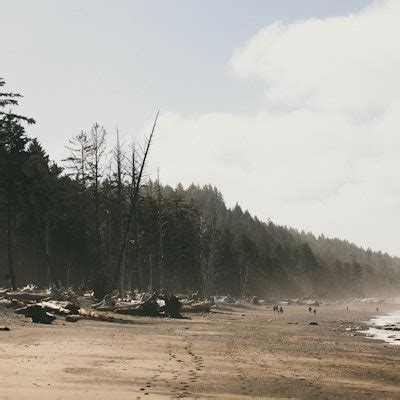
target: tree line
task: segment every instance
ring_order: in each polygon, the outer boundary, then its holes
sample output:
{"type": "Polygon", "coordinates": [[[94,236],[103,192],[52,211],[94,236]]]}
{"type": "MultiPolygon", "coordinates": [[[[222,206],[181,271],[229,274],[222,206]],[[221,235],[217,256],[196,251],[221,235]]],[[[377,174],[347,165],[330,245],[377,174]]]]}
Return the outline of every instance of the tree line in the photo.
{"type": "MultiPolygon", "coordinates": [[[[344,241],[319,237],[268,222],[262,222],[239,207],[227,208],[222,195],[215,187],[192,185],[186,188],[180,185],[174,188],[161,184],[159,178],[144,180],[144,169],[157,119],[149,138],[142,147],[135,143],[127,145],[121,141],[118,130],[113,133],[115,144],[111,152],[105,144],[110,134],[97,123],[73,136],[67,144],[65,159],[59,164],[52,161],[38,140],[29,137],[26,131],[35,120],[14,113],[21,95],[9,92],[0,92],[0,267],[3,283],[16,287],[32,282],[42,285],[59,284],[93,288],[99,297],[117,288],[122,293],[135,289],[142,291],[164,290],[177,293],[199,293],[207,297],[216,294],[229,294],[241,297],[256,295],[263,297],[328,296],[363,296],[398,290],[400,279],[400,259],[363,249],[344,241]]],[[[0,78],[0,88],[6,84],[0,78]]]]}

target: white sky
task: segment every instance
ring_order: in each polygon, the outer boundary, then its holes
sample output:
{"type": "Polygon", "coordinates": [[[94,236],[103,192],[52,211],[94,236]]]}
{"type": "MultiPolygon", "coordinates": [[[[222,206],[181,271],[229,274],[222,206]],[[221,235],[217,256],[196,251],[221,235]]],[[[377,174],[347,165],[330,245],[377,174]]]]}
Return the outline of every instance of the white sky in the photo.
{"type": "Polygon", "coordinates": [[[42,141],[52,158],[59,160],[65,156],[64,146],[70,136],[98,121],[111,132],[117,124],[129,143],[133,134],[141,138],[159,106],[162,112],[149,167],[150,173],[159,165],[163,183],[211,183],[220,188],[229,206],[237,202],[260,218],[353,241],[360,245],[400,255],[400,245],[397,229],[400,224],[400,160],[398,156],[400,108],[400,1],[275,1],[121,1],[114,4],[103,1],[67,2],[55,1],[0,1],[1,21],[0,76],[6,80],[8,89],[22,92],[25,96],[22,109],[37,119],[37,124],[30,132],[42,141]]]}

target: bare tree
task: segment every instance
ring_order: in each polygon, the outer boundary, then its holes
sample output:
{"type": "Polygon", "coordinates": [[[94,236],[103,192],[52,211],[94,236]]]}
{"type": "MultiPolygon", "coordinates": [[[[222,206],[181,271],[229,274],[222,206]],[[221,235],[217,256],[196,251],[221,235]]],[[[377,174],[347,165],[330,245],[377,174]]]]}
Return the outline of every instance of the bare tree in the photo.
{"type": "Polygon", "coordinates": [[[114,277],[114,283],[116,283],[118,279],[121,275],[122,264],[125,253],[129,235],[132,220],[136,207],[141,186],[144,169],[149,152],[157,121],[159,114],[159,110],[156,115],[150,135],[146,143],[144,152],[139,171],[130,201],[129,211],[122,244],[114,277]]]}
{"type": "MultiPolygon", "coordinates": [[[[113,150],[113,158],[115,166],[114,179],[115,179],[117,196],[117,222],[118,240],[119,248],[121,247],[124,236],[123,235],[124,231],[123,227],[124,201],[124,185],[125,165],[124,167],[125,156],[121,142],[118,127],[116,130],[116,142],[115,146],[113,150]]],[[[126,254],[124,254],[121,267],[120,281],[119,284],[120,295],[124,296],[125,292],[126,282],[126,267],[127,261],[126,254]]]]}
{"type": "Polygon", "coordinates": [[[102,264],[101,257],[100,228],[100,195],[99,191],[100,179],[102,175],[102,161],[105,151],[105,142],[106,132],[104,128],[97,123],[95,123],[92,127],[90,134],[89,161],[88,163],[90,171],[90,176],[92,183],[92,189],[95,212],[95,231],[96,253],[96,268],[98,268],[99,264],[102,264]]]}

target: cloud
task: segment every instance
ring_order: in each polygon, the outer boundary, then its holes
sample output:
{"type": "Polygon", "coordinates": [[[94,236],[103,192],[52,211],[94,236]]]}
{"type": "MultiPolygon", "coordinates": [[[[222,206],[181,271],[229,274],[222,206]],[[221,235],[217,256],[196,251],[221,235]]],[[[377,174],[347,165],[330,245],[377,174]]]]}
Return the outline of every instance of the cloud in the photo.
{"type": "Polygon", "coordinates": [[[398,39],[399,30],[400,1],[378,1],[359,13],[347,16],[322,19],[314,19],[288,24],[277,22],[264,28],[248,41],[244,47],[236,50],[229,63],[230,70],[236,76],[242,78],[257,78],[262,80],[265,86],[265,93],[269,104],[276,106],[278,104],[285,108],[310,108],[318,110],[325,109],[359,113],[363,115],[381,111],[399,96],[400,82],[397,78],[400,59],[398,39]]]}
{"type": "Polygon", "coordinates": [[[166,112],[162,114],[152,158],[160,164],[163,181],[188,184],[192,182],[211,183],[219,187],[230,205],[237,201],[261,218],[270,218],[276,222],[352,240],[359,244],[400,254],[397,229],[400,224],[400,159],[398,155],[400,147],[400,46],[397,41],[400,36],[400,1],[377,1],[359,13],[343,17],[313,19],[287,24],[277,22],[264,28],[248,40],[246,44],[235,51],[227,67],[235,78],[258,79],[265,88],[265,103],[251,115],[224,113],[213,113],[193,116],[166,112]]]}

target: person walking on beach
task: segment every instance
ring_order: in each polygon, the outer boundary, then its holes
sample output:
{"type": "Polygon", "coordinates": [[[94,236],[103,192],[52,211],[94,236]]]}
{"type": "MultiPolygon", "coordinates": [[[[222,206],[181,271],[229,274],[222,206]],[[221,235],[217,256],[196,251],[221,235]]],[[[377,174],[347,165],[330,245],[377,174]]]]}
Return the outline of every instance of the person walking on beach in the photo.
{"type": "Polygon", "coordinates": [[[308,309],[308,310],[311,315],[312,309],[311,305],[308,309]]]}
{"type": "Polygon", "coordinates": [[[313,312],[314,314],[315,316],[317,312],[315,308],[314,308],[313,312]]]}

